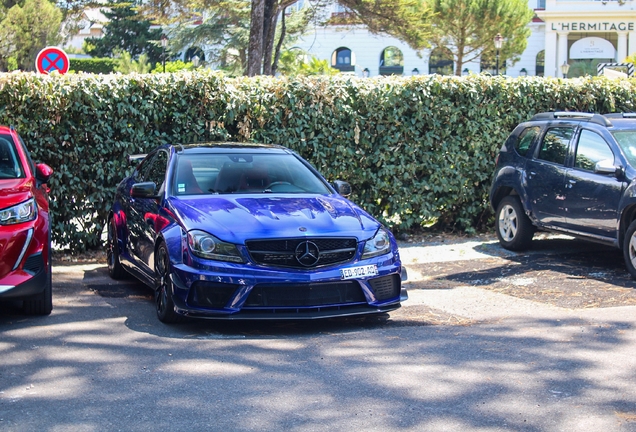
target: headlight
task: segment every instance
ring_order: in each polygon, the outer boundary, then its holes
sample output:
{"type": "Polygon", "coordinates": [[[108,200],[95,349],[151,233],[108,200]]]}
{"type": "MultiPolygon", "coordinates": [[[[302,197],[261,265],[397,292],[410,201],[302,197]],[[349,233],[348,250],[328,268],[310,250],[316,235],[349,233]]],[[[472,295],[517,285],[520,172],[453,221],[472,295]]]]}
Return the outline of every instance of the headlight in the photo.
{"type": "Polygon", "coordinates": [[[388,233],[385,229],[381,228],[374,237],[366,241],[362,257],[362,259],[366,259],[384,254],[390,251],[391,247],[390,238],[388,233]]]}
{"type": "Polygon", "coordinates": [[[203,231],[197,230],[188,231],[188,244],[193,254],[202,258],[217,260],[222,261],[227,261],[241,263],[244,261],[235,245],[230,243],[224,242],[213,236],[203,231]]]}
{"type": "Polygon", "coordinates": [[[0,225],[11,225],[35,220],[37,215],[37,207],[34,199],[32,197],[31,199],[12,207],[0,210],[0,225]]]}

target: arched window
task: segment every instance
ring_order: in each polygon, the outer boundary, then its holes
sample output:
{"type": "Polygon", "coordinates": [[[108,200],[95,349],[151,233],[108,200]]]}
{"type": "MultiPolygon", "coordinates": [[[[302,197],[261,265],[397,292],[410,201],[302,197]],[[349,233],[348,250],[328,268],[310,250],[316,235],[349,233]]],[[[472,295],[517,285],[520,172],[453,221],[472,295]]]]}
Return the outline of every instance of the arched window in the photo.
{"type": "Polygon", "coordinates": [[[382,51],[380,59],[380,65],[379,69],[380,75],[402,75],[404,70],[404,59],[403,54],[399,48],[393,46],[389,46],[382,51]]]}
{"type": "Polygon", "coordinates": [[[188,62],[192,61],[192,59],[195,55],[198,56],[201,62],[205,61],[205,55],[203,51],[200,47],[192,46],[186,50],[186,52],[184,56],[184,61],[188,62]]]}
{"type": "Polygon", "coordinates": [[[344,47],[340,47],[333,52],[331,62],[331,66],[343,72],[351,72],[355,71],[355,56],[353,52],[348,48],[344,47]]]}
{"type": "Polygon", "coordinates": [[[451,51],[444,47],[436,47],[431,53],[429,61],[429,74],[449,75],[453,75],[454,71],[454,59],[451,51]]]}
{"type": "Polygon", "coordinates": [[[545,51],[543,50],[537,54],[536,59],[536,76],[544,76],[545,60],[545,51]]]}

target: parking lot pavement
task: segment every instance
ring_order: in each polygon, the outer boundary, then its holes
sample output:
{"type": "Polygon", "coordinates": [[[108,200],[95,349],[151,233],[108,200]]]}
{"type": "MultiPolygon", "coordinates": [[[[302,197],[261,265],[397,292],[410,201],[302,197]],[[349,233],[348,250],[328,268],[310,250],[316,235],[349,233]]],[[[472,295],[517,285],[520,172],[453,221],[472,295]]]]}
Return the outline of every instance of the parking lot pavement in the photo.
{"type": "Polygon", "coordinates": [[[409,301],[404,304],[406,308],[424,305],[462,320],[489,322],[503,319],[576,318],[593,320],[624,319],[631,321],[636,317],[636,282],[630,278],[622,262],[621,252],[616,249],[581,241],[565,236],[539,234],[528,252],[512,252],[501,248],[494,237],[464,239],[458,238],[415,244],[404,243],[400,244],[400,253],[409,276],[406,286],[409,292],[409,301]]]}
{"type": "MultiPolygon", "coordinates": [[[[409,299],[400,310],[373,318],[279,323],[195,321],[168,327],[156,319],[151,291],[133,280],[110,281],[104,264],[54,266],[54,310],[50,317],[24,317],[14,304],[0,304],[0,431],[145,431],[149,430],[314,431],[575,431],[636,432],[636,391],[633,384],[636,373],[636,316],[634,306],[564,308],[550,303],[552,298],[535,291],[534,300],[511,294],[525,285],[504,285],[511,265],[516,282],[528,274],[526,287],[533,287],[546,278],[554,286],[573,280],[583,287],[590,277],[597,291],[604,287],[618,294],[632,287],[618,276],[622,270],[610,251],[559,241],[540,243],[529,254],[508,254],[487,241],[430,244],[437,252],[405,245],[401,251],[411,274],[409,299]],[[556,267],[546,264],[546,256],[556,258],[556,267]],[[607,262],[594,259],[600,252],[609,257],[607,262]],[[613,278],[620,279],[620,286],[607,282],[613,278]]],[[[562,290],[561,294],[584,296],[586,292],[562,290]]]]}

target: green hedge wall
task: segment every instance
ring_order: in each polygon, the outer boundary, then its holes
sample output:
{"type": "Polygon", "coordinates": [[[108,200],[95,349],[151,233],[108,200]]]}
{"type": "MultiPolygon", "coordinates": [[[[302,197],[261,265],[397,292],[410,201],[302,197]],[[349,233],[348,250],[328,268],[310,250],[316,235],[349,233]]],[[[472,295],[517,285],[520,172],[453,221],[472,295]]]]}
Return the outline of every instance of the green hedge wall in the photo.
{"type": "Polygon", "coordinates": [[[631,80],[526,78],[515,79],[483,76],[455,77],[429,76],[360,79],[343,77],[284,79],[264,77],[231,79],[218,74],[199,72],[191,73],[135,75],[85,75],[46,76],[31,74],[8,74],[0,77],[0,124],[15,125],[37,160],[48,164],[56,170],[50,185],[54,226],[53,239],[59,246],[76,251],[100,246],[102,230],[117,182],[129,171],[126,154],[145,152],[164,142],[187,143],[217,140],[274,142],[293,148],[318,167],[328,179],[343,179],[353,184],[355,201],[397,231],[406,231],[423,225],[471,231],[491,221],[487,197],[495,156],[503,141],[516,124],[543,110],[576,110],[594,112],[636,111],[635,83],[631,80]]]}
{"type": "Polygon", "coordinates": [[[81,59],[73,58],[69,59],[70,65],[69,71],[102,74],[106,74],[114,72],[116,67],[118,64],[118,60],[111,58],[79,58],[81,59]]]}

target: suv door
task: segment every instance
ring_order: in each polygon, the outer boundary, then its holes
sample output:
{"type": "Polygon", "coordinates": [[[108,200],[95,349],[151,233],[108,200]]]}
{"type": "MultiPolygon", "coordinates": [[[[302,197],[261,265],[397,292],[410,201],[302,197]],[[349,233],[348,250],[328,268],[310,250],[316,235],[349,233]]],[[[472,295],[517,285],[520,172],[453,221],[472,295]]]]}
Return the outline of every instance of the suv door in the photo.
{"type": "Polygon", "coordinates": [[[607,174],[595,173],[596,163],[609,160],[613,164],[617,163],[615,155],[606,140],[598,133],[592,130],[582,129],[578,135],[574,162],[574,166],[566,171],[566,219],[570,229],[590,235],[616,239],[618,223],[618,208],[621,197],[626,184],[618,179],[615,174],[607,174]]]}
{"type": "Polygon", "coordinates": [[[570,148],[570,143],[575,130],[575,126],[555,126],[547,129],[535,151],[533,157],[526,162],[526,189],[531,205],[531,212],[538,223],[542,225],[562,227],[566,226],[565,203],[565,176],[567,159],[570,148]]]}

